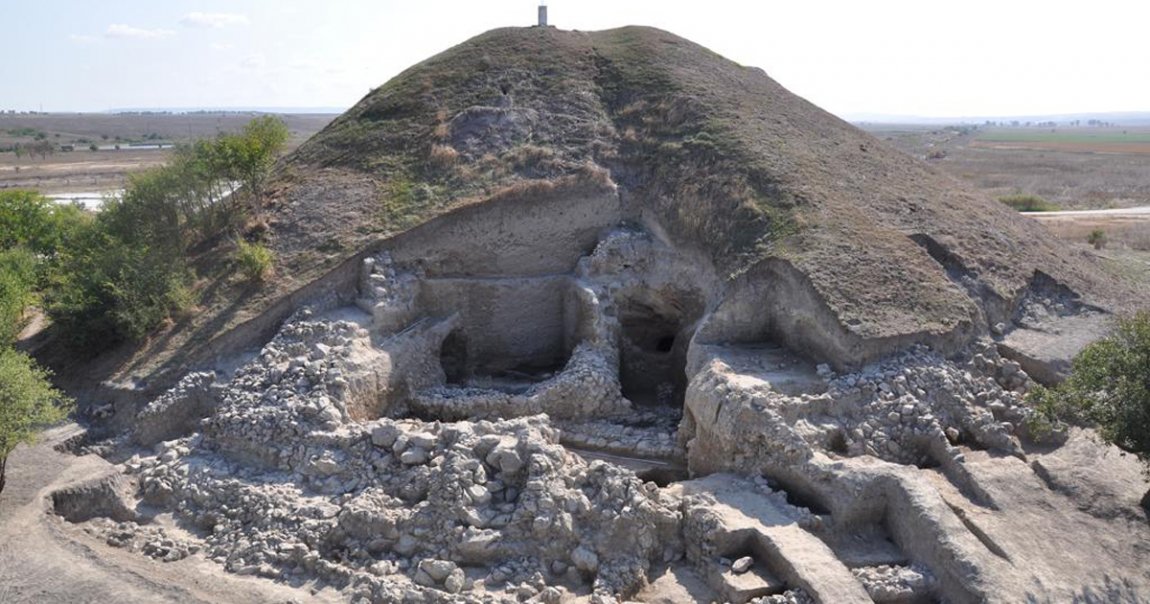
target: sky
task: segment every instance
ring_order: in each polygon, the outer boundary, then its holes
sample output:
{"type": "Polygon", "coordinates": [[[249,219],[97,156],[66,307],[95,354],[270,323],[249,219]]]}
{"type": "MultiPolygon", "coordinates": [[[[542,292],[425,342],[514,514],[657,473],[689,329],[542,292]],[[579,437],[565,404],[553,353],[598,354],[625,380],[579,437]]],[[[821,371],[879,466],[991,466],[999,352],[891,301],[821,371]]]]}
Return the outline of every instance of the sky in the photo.
{"type": "MultiPolygon", "coordinates": [[[[1075,3],[1021,0],[905,1],[770,0],[685,2],[636,0],[548,0],[551,23],[561,29],[597,30],[632,24],[650,25],[676,33],[742,64],[760,67],[787,88],[841,117],[875,114],[941,117],[1038,115],[1117,111],[1150,111],[1150,44],[1145,43],[1150,3],[1127,0],[1097,0],[1075,3]]],[[[122,108],[348,107],[405,68],[491,28],[534,24],[538,0],[34,0],[0,0],[0,23],[4,24],[6,55],[0,63],[0,110],[97,111],[122,108]]]]}

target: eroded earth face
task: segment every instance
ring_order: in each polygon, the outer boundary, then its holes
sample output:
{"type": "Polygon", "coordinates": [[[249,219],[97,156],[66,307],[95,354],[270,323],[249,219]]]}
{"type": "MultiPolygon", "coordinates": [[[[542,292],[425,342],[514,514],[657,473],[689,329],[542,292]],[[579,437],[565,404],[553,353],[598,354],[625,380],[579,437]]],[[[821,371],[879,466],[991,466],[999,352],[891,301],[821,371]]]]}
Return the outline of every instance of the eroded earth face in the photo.
{"type": "MultiPolygon", "coordinates": [[[[195,372],[139,411],[132,434],[90,447],[122,462],[104,478],[56,493],[55,510],[110,544],[167,562],[200,555],[230,571],[296,586],[329,585],[347,600],[380,602],[702,600],[745,602],[1100,601],[1147,595],[1145,515],[1137,507],[1137,468],[1078,434],[1058,434],[1041,446],[1027,435],[1022,395],[1032,383],[1018,363],[1003,358],[987,336],[948,358],[917,345],[855,370],[817,362],[780,342],[803,342],[804,333],[780,338],[777,325],[820,325],[778,320],[765,309],[730,302],[707,263],[635,226],[608,230],[565,271],[543,270],[533,261],[495,271],[459,270],[459,259],[436,266],[385,250],[364,261],[353,306],[330,302],[300,310],[239,370],[195,372]]],[[[1084,316],[1094,311],[1036,289],[1018,320],[1084,316]]]]}

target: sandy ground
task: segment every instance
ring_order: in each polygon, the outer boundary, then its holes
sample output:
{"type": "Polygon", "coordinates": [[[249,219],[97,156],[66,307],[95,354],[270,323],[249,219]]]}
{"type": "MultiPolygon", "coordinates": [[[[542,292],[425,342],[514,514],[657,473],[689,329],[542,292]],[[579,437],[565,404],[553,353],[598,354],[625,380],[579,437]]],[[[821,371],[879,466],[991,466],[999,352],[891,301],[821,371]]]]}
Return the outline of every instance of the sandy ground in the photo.
{"type": "Polygon", "coordinates": [[[1039,219],[1059,217],[1073,217],[1077,218],[1090,217],[1110,217],[1114,218],[1131,217],[1150,217],[1150,206],[1138,206],[1140,207],[1084,210],[1037,212],[1021,212],[1025,215],[1031,216],[1039,219]]]}
{"type": "Polygon", "coordinates": [[[270,581],[226,574],[220,566],[197,554],[177,562],[165,563],[105,545],[51,512],[50,493],[63,485],[95,475],[108,468],[108,462],[96,456],[78,456],[54,451],[53,446],[81,432],[77,425],[71,424],[48,431],[37,445],[17,447],[8,460],[8,485],[0,496],[0,602],[7,604],[143,602],[333,602],[341,600],[329,589],[312,595],[308,589],[296,589],[270,581]]]}
{"type": "Polygon", "coordinates": [[[85,191],[109,191],[123,188],[130,173],[138,172],[164,163],[170,156],[170,150],[144,149],[126,149],[118,151],[78,151],[55,154],[43,159],[23,157],[17,161],[12,153],[0,154],[0,189],[11,188],[26,188],[35,189],[45,194],[66,193],[85,191]]]}
{"type": "MultiPolygon", "coordinates": [[[[1060,238],[1073,242],[1086,243],[1095,231],[1102,231],[1104,240],[1101,248],[1094,251],[1098,255],[1111,252],[1139,255],[1150,255],[1150,206],[1139,207],[1074,211],[1034,212],[1025,214],[1038,221],[1060,238]]],[[[1133,259],[1134,264],[1139,264],[1138,259],[1133,259]]]]}

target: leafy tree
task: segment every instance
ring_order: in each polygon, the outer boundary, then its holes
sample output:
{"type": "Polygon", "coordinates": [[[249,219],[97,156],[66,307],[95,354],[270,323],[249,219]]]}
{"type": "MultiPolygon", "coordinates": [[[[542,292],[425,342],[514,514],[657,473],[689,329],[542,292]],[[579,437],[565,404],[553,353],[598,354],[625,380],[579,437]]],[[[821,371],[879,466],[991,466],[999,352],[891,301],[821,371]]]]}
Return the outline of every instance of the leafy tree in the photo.
{"type": "Polygon", "coordinates": [[[189,272],[181,256],[170,256],[166,251],[125,242],[95,228],[88,232],[66,259],[59,279],[48,292],[47,312],[78,347],[90,350],[127,340],[139,340],[176,311],[189,305],[186,285],[189,280],[189,272]]]}
{"type": "Polygon", "coordinates": [[[10,346],[14,342],[24,323],[24,309],[35,300],[33,293],[36,281],[36,260],[33,254],[22,248],[15,248],[11,250],[0,251],[0,347],[10,346]]]}
{"type": "Polygon", "coordinates": [[[263,193],[263,185],[267,175],[278,156],[282,151],[289,137],[289,131],[282,120],[273,116],[262,116],[249,122],[240,134],[222,136],[217,141],[218,151],[223,157],[223,162],[230,177],[245,187],[252,211],[258,213],[258,201],[263,193]]]}
{"type": "Polygon", "coordinates": [[[26,245],[43,237],[47,233],[51,203],[52,202],[35,191],[14,189],[0,191],[0,249],[7,249],[20,245],[26,245]]]}
{"type": "MultiPolygon", "coordinates": [[[[47,298],[47,312],[79,346],[88,347],[142,338],[175,312],[190,305],[188,287],[192,277],[188,258],[202,245],[233,233],[245,208],[258,208],[263,182],[287,139],[287,127],[274,116],[255,119],[238,134],[226,134],[179,147],[168,164],[132,176],[121,198],[107,201],[92,223],[77,225],[60,249],[47,298]]],[[[248,277],[255,280],[269,273],[272,260],[269,251],[259,246],[250,248],[243,259],[249,262],[248,277]]]]}
{"type": "Polygon", "coordinates": [[[14,247],[25,247],[37,254],[48,257],[54,256],[81,229],[93,219],[79,204],[58,204],[34,191],[13,189],[0,191],[0,250],[10,249],[14,247]]]}
{"type": "Polygon", "coordinates": [[[5,485],[7,458],[19,443],[33,443],[38,429],[64,419],[72,407],[73,402],[50,385],[48,371],[40,368],[27,356],[8,347],[0,348],[0,493],[5,485]]]}

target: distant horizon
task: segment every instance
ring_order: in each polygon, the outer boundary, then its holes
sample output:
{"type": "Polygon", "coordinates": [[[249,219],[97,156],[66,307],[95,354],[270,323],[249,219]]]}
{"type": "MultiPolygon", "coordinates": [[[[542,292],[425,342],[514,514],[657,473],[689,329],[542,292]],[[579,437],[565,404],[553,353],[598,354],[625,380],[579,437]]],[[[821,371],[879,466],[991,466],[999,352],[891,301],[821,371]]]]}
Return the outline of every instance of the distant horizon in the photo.
{"type": "MultiPolygon", "coordinates": [[[[1098,119],[1117,124],[1127,123],[1150,124],[1150,110],[1132,111],[1088,111],[1051,114],[941,116],[923,115],[907,115],[887,113],[858,113],[835,116],[852,123],[901,124],[973,124],[980,125],[986,122],[1019,121],[1039,122],[1044,121],[1065,122],[1069,121],[1098,119]]],[[[138,114],[245,113],[296,115],[340,115],[352,107],[322,107],[258,106],[222,106],[142,107],[113,108],[93,111],[43,111],[29,110],[17,111],[0,107],[0,115],[11,115],[8,111],[16,111],[16,115],[50,114],[63,115],[92,114],[97,115],[138,114]]]]}
{"type": "Polygon", "coordinates": [[[1138,110],[1134,111],[1092,111],[1045,114],[996,115],[933,116],[929,115],[907,115],[880,113],[865,113],[849,114],[840,118],[853,123],[938,124],[952,123],[981,125],[988,121],[995,122],[1011,121],[1028,122],[1047,122],[1051,121],[1060,123],[1071,121],[1102,120],[1116,124],[1131,123],[1150,123],[1150,110],[1138,110]]]}
{"type": "MultiPolygon", "coordinates": [[[[776,4],[715,0],[702,8],[653,0],[552,0],[549,4],[550,23],[564,31],[596,31],[639,23],[672,32],[742,65],[759,67],[790,91],[838,116],[876,115],[925,116],[957,120],[967,116],[1032,116],[1080,113],[1083,108],[1104,108],[1105,113],[1144,105],[1150,97],[1150,81],[1128,66],[1150,64],[1150,45],[1143,44],[1145,23],[1150,22],[1150,4],[1095,0],[1087,12],[1107,18],[1087,21],[1081,11],[1054,10],[1036,1],[970,0],[961,7],[927,7],[911,0],[852,3],[830,0],[776,4]]],[[[415,64],[493,28],[534,25],[538,0],[440,0],[434,3],[404,3],[397,0],[348,0],[321,6],[301,0],[120,0],[111,4],[79,0],[46,0],[35,3],[9,3],[0,12],[13,27],[7,36],[10,48],[36,49],[0,63],[0,80],[6,83],[1,109],[56,112],[98,112],[121,107],[350,107],[375,88],[415,64]]]]}

